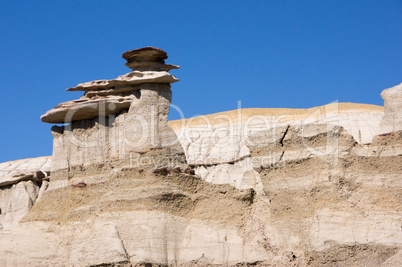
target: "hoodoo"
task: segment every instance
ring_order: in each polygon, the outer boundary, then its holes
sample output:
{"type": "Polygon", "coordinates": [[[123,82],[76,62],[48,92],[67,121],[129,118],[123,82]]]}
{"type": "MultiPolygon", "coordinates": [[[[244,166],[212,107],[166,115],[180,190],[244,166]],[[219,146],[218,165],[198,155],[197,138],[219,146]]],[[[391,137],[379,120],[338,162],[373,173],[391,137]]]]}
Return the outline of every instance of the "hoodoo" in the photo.
{"type": "Polygon", "coordinates": [[[179,69],[177,65],[165,64],[164,60],[168,58],[166,52],[161,49],[152,47],[146,47],[125,52],[122,57],[127,60],[126,65],[133,70],[112,80],[98,80],[79,84],[75,87],[67,89],[67,91],[84,91],[84,95],[79,99],[62,103],[47,112],[40,118],[44,122],[58,124],[63,123],[69,126],[56,126],[51,128],[54,139],[52,170],[64,169],[71,166],[88,165],[117,159],[124,160],[130,159],[131,152],[137,152],[155,148],[169,147],[181,151],[181,147],[174,132],[167,125],[168,115],[172,98],[172,93],[170,84],[179,81],[176,77],[167,72],[172,69],[179,69]]]}

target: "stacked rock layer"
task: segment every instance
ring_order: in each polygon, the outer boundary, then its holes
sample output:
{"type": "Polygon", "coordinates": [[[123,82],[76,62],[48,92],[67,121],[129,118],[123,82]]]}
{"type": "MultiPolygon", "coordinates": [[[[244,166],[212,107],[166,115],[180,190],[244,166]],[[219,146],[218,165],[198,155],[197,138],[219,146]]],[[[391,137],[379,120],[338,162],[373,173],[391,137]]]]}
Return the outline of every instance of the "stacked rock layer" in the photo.
{"type": "Polygon", "coordinates": [[[155,148],[168,147],[181,151],[181,147],[174,133],[167,125],[167,117],[169,112],[172,96],[170,84],[179,81],[176,77],[169,73],[168,70],[180,68],[163,62],[167,57],[166,51],[152,47],[146,47],[125,52],[122,57],[127,60],[127,64],[133,71],[112,80],[98,80],[80,84],[66,91],[84,91],[84,95],[80,99],[62,103],[44,114],[41,118],[43,122],[59,124],[59,123],[68,124],[67,126],[56,126],[51,129],[54,138],[52,170],[64,169],[73,166],[88,165],[113,160],[126,160],[132,157],[131,153],[144,151],[155,148]]]}
{"type": "MultiPolygon", "coordinates": [[[[241,126],[250,125],[243,143],[236,141],[244,139],[240,136],[232,141],[240,149],[238,153],[218,149],[231,135],[198,132],[207,127],[197,120],[170,122],[176,132],[182,129],[181,124],[187,125],[185,134],[194,138],[186,150],[187,159],[194,169],[197,176],[178,171],[158,172],[144,166],[116,168],[103,167],[101,172],[90,167],[74,170],[74,175],[66,181],[60,180],[67,172],[52,172],[49,186],[42,198],[9,234],[0,235],[0,247],[5,251],[0,257],[0,264],[14,266],[51,265],[61,264],[76,266],[155,266],[377,266],[400,266],[402,259],[401,200],[401,131],[383,135],[368,135],[378,129],[382,116],[382,107],[344,103],[336,108],[332,105],[305,110],[244,110],[208,115],[216,133],[223,115],[229,117],[238,112],[242,115],[238,121],[241,126]],[[253,122],[248,118],[258,114],[257,118],[278,116],[278,123],[271,128],[260,128],[258,119],[253,122]],[[196,141],[209,148],[202,151],[207,157],[196,157],[196,141]],[[239,153],[244,144],[248,151],[239,153]],[[314,115],[321,109],[321,119],[314,115]],[[216,135],[216,143],[210,143],[216,135]],[[203,161],[205,166],[197,165],[203,161]]],[[[161,150],[151,150],[144,155],[161,154],[161,150]]]]}

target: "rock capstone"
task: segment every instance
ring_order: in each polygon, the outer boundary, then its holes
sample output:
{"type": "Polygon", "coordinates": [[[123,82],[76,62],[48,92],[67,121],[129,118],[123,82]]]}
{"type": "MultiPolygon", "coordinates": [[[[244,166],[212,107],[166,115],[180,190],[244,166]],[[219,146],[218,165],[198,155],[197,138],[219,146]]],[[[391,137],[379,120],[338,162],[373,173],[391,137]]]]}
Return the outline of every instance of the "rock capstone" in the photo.
{"type": "Polygon", "coordinates": [[[126,66],[134,70],[141,70],[168,71],[172,69],[177,69],[180,67],[176,65],[166,64],[164,60],[168,58],[167,53],[161,49],[153,47],[145,47],[139,49],[131,50],[123,53],[122,57],[127,60],[126,66]]]}

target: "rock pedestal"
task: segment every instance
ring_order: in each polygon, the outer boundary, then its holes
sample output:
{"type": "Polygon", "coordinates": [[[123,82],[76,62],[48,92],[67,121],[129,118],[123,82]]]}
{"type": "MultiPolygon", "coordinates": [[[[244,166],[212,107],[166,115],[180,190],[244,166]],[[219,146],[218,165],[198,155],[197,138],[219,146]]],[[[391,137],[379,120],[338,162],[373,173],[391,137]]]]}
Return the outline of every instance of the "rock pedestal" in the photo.
{"type": "Polygon", "coordinates": [[[65,126],[52,126],[52,133],[54,137],[54,145],[52,167],[52,171],[79,165],[90,165],[94,163],[100,163],[112,160],[126,160],[132,157],[131,152],[142,152],[156,148],[169,148],[182,152],[181,146],[174,132],[166,124],[172,98],[171,88],[170,84],[179,81],[176,77],[169,73],[168,70],[180,68],[163,62],[167,57],[166,51],[152,47],[146,47],[125,52],[122,57],[127,60],[126,66],[130,67],[133,71],[112,80],[99,80],[79,84],[75,87],[67,89],[67,91],[84,91],[84,95],[80,99],[62,103],[44,114],[40,119],[44,122],[69,124],[65,126]]]}

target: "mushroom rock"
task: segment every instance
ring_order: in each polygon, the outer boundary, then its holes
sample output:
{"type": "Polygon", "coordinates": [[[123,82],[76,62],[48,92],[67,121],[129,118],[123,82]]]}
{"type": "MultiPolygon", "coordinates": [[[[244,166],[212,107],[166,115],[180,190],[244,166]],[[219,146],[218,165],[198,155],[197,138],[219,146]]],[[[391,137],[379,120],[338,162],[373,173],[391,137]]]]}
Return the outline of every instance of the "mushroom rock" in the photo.
{"type": "Polygon", "coordinates": [[[64,126],[52,126],[52,133],[54,137],[52,171],[79,165],[90,165],[116,159],[125,159],[132,158],[131,152],[140,152],[155,148],[169,148],[182,153],[182,148],[173,130],[166,124],[172,98],[171,84],[180,80],[167,71],[180,67],[163,62],[167,57],[166,52],[158,48],[146,47],[125,52],[122,57],[127,60],[126,65],[134,71],[110,80],[98,80],[79,84],[75,87],[67,89],[67,91],[83,91],[84,95],[79,99],[62,103],[47,112],[40,118],[44,122],[58,124],[68,124],[64,126]]]}
{"type": "Polygon", "coordinates": [[[382,91],[381,96],[384,100],[384,116],[382,119],[380,124],[381,128],[381,133],[397,132],[402,130],[402,83],[398,85],[391,88],[386,89],[382,91]]]}
{"type": "MultiPolygon", "coordinates": [[[[129,51],[123,54],[123,58],[127,59],[128,63],[133,70],[132,72],[120,76],[112,80],[98,80],[79,84],[75,87],[67,89],[67,91],[85,91],[84,95],[80,99],[62,103],[47,112],[41,116],[41,121],[49,123],[66,123],[86,119],[91,119],[100,116],[114,115],[130,107],[130,103],[139,99],[141,89],[153,90],[153,86],[158,89],[160,84],[171,84],[180,80],[165,70],[173,69],[167,66],[164,70],[160,70],[170,64],[164,64],[164,60],[168,55],[161,49],[149,47],[138,49],[129,51]],[[154,66],[156,70],[152,70],[148,67],[147,70],[143,70],[145,66],[154,66]],[[145,86],[148,88],[142,88],[144,84],[154,84],[145,86]],[[137,65],[140,70],[133,68],[137,65]]],[[[177,65],[173,68],[179,68],[177,65]]]]}

